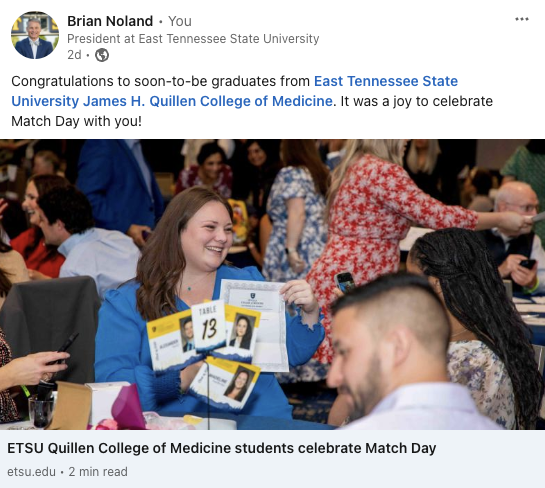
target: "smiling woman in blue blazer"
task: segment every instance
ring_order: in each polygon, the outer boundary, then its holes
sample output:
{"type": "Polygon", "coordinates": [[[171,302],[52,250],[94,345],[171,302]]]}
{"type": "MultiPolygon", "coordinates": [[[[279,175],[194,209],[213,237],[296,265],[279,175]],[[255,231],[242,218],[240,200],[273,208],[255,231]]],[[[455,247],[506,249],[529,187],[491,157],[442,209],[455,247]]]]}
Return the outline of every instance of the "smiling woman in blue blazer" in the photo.
{"type": "MultiPolygon", "coordinates": [[[[200,367],[199,363],[180,369],[170,369],[162,373],[153,373],[146,322],[174,312],[186,310],[192,305],[219,298],[221,279],[265,281],[255,267],[240,269],[224,263],[233,239],[232,208],[222,196],[202,187],[193,187],[177,195],[168,206],[164,215],[142,250],[135,280],[107,294],[106,299],[99,313],[99,326],[96,339],[95,375],[98,382],[128,381],[137,385],[143,409],[182,413],[207,412],[207,406],[192,396],[184,394],[200,367]]],[[[303,279],[287,282],[280,291],[286,302],[299,306],[301,312],[294,317],[286,316],[286,341],[289,363],[293,366],[304,364],[310,359],[324,338],[319,306],[308,284],[303,279]]],[[[262,373],[241,413],[245,415],[291,418],[292,410],[273,373],[262,373]]]]}
{"type": "Polygon", "coordinates": [[[14,48],[23,56],[30,59],[37,59],[44,58],[53,52],[53,46],[51,42],[39,38],[41,30],[41,24],[39,19],[30,19],[27,24],[27,32],[29,37],[17,42],[14,48]]]}

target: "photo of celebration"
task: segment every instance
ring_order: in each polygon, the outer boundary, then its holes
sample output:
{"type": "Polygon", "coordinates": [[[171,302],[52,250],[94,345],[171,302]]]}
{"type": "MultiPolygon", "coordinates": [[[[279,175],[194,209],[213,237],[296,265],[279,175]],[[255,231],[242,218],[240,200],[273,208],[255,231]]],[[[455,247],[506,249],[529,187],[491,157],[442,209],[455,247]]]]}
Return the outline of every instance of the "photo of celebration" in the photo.
{"type": "MultiPolygon", "coordinates": [[[[121,140],[27,139],[0,141],[0,429],[55,428],[92,428],[97,420],[84,413],[78,426],[58,413],[74,398],[63,392],[64,381],[82,387],[81,395],[99,396],[101,383],[119,389],[119,398],[139,403],[144,426],[148,411],[163,417],[216,416],[233,420],[238,429],[481,430],[544,430],[545,352],[545,140],[469,139],[306,139],[265,140],[237,139],[125,139],[121,140]],[[277,339],[286,353],[290,371],[264,368],[248,393],[254,372],[240,365],[223,395],[242,404],[240,413],[230,413],[191,394],[190,386],[205,362],[154,371],[146,323],[219,298],[222,280],[253,282],[257,291],[266,282],[281,283],[283,332],[277,339]],[[78,340],[66,341],[77,332],[78,340]]],[[[255,317],[237,313],[226,345],[249,350],[255,335],[268,333],[263,311],[257,328],[255,317]]],[[[180,320],[183,353],[195,349],[192,317],[180,320]]],[[[124,419],[114,417],[111,403],[104,406],[108,428],[123,428],[124,419]]],[[[204,331],[210,338],[216,333],[213,324],[204,331]]]]}

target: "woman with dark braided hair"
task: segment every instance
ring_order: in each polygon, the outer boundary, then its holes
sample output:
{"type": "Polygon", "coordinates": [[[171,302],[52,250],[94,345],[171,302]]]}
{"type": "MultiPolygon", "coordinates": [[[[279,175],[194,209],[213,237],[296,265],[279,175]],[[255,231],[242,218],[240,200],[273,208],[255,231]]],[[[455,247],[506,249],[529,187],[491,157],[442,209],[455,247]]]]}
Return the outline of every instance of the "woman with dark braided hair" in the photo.
{"type": "Polygon", "coordinates": [[[450,316],[452,328],[448,356],[448,370],[452,381],[466,385],[470,391],[480,411],[508,429],[535,429],[544,390],[543,380],[537,368],[532,347],[528,339],[529,332],[512,302],[508,297],[496,266],[485,245],[477,234],[467,230],[454,228],[437,231],[419,238],[411,249],[407,265],[409,271],[426,275],[443,300],[450,316]]]}

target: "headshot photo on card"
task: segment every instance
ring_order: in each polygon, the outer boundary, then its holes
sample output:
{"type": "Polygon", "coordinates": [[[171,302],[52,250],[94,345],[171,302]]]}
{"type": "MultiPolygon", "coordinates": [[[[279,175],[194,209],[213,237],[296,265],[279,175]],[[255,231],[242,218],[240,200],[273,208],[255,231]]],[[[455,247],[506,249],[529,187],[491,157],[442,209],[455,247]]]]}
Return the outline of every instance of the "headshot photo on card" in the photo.
{"type": "Polygon", "coordinates": [[[252,379],[255,373],[247,368],[239,366],[236,372],[229,385],[225,391],[224,396],[236,402],[242,402],[245,398],[250,386],[252,383],[252,379]]]}
{"type": "Polygon", "coordinates": [[[164,371],[171,368],[184,368],[192,364],[201,360],[203,356],[198,354],[194,345],[193,324],[190,310],[185,311],[165,316],[147,323],[147,330],[153,370],[156,372],[164,371]]]}
{"type": "Polygon", "coordinates": [[[261,372],[260,368],[256,366],[208,356],[205,360],[189,387],[187,393],[213,408],[239,414],[250,397],[261,372]]]}
{"type": "Polygon", "coordinates": [[[252,343],[253,330],[255,319],[255,317],[248,316],[240,314],[236,314],[229,344],[229,346],[250,350],[252,343]]]}
{"type": "Polygon", "coordinates": [[[191,316],[184,318],[180,320],[180,325],[182,337],[182,347],[184,353],[190,351],[195,350],[194,334],[193,325],[193,321],[191,316]]]}
{"type": "Polygon", "coordinates": [[[50,55],[56,47],[59,39],[59,32],[57,24],[48,14],[37,11],[32,11],[23,14],[16,19],[12,27],[11,34],[12,43],[16,51],[22,56],[28,59],[43,59],[50,55]]]}
{"type": "Polygon", "coordinates": [[[261,313],[257,311],[229,305],[225,305],[225,318],[227,334],[227,340],[226,347],[220,348],[210,352],[214,357],[246,363],[252,363],[259,325],[261,313]]]}

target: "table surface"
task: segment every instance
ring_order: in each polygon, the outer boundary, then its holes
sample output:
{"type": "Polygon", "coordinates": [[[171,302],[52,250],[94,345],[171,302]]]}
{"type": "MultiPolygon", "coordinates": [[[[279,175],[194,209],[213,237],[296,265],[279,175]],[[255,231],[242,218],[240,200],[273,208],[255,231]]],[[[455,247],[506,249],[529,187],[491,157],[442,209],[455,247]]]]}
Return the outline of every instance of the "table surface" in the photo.
{"type": "MultiPolygon", "coordinates": [[[[334,427],[324,424],[303,421],[291,419],[283,419],[268,417],[247,416],[245,415],[223,414],[215,412],[212,417],[230,420],[235,420],[237,424],[237,430],[332,430],[334,427]]],[[[538,345],[545,346],[545,325],[534,325],[528,324],[533,333],[532,343],[538,345]]],[[[10,428],[26,428],[30,427],[30,422],[19,422],[15,423],[0,425],[0,430],[10,428]]],[[[173,417],[183,417],[185,413],[181,412],[169,412],[162,415],[173,417]]],[[[536,315],[545,319],[545,313],[536,313],[532,312],[532,315],[536,315]]],[[[194,415],[206,418],[206,414],[200,413],[194,413],[194,415]]],[[[527,295],[519,298],[531,299],[527,295]]]]}
{"type": "MultiPolygon", "coordinates": [[[[334,430],[333,426],[317,423],[296,420],[282,419],[267,417],[256,417],[241,415],[234,415],[214,413],[212,417],[230,420],[234,420],[237,424],[237,430],[334,430]]],[[[25,430],[34,429],[30,421],[15,422],[0,424],[0,430],[25,430]]],[[[183,417],[182,413],[177,414],[172,412],[164,416],[175,417],[183,417]]],[[[217,426],[212,430],[223,430],[221,426],[217,426]]],[[[196,414],[197,416],[206,417],[204,414],[196,414]]],[[[206,430],[206,428],[201,428],[197,430],[206,430]]]]}
{"type": "MultiPolygon", "coordinates": [[[[237,421],[237,430],[334,430],[333,426],[324,424],[304,421],[291,419],[283,419],[268,417],[263,417],[231,414],[214,412],[211,417],[237,421]]],[[[185,413],[169,412],[161,415],[173,417],[183,417],[185,413]]],[[[206,418],[206,413],[191,413],[193,415],[206,418]]]]}

